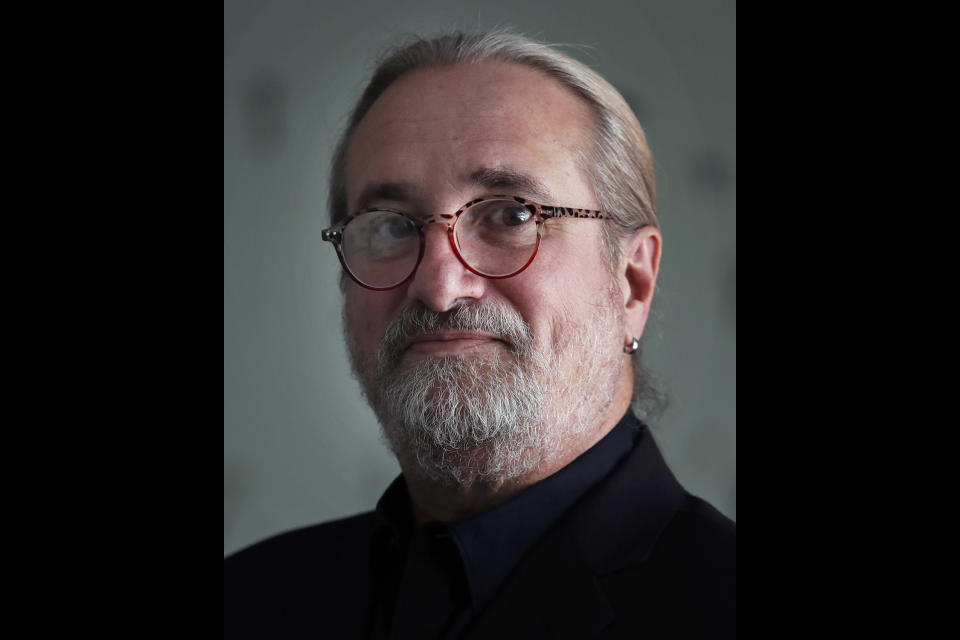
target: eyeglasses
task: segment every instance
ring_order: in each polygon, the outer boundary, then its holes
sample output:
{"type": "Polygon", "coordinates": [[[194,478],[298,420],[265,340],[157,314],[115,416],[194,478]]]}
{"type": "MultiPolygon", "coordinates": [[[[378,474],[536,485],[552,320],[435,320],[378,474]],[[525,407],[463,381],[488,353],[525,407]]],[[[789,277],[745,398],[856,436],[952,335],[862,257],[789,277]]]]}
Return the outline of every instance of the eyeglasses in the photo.
{"type": "Polygon", "coordinates": [[[414,275],[423,257],[425,246],[425,226],[432,223],[445,223],[451,248],[466,269],[484,278],[501,279],[516,276],[531,264],[538,251],[545,220],[562,217],[604,219],[601,211],[543,205],[515,196],[495,195],[470,201],[453,214],[442,214],[421,219],[396,210],[381,208],[368,208],[358,211],[341,224],[322,231],[322,240],[333,243],[344,270],[359,286],[378,291],[389,290],[404,284],[414,275]]]}

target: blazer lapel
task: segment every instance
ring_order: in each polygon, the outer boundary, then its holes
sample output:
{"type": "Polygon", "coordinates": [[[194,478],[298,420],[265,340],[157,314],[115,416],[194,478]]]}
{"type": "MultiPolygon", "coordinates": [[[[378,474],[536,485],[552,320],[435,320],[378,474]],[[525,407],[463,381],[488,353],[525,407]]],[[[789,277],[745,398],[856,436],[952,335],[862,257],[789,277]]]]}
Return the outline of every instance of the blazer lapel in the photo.
{"type": "Polygon", "coordinates": [[[657,539],[684,499],[685,493],[665,464],[648,429],[644,429],[634,449],[616,469],[576,503],[520,562],[494,597],[461,637],[468,639],[510,638],[575,640],[592,637],[615,619],[615,613],[597,578],[626,565],[642,563],[648,556],[657,539]]]}

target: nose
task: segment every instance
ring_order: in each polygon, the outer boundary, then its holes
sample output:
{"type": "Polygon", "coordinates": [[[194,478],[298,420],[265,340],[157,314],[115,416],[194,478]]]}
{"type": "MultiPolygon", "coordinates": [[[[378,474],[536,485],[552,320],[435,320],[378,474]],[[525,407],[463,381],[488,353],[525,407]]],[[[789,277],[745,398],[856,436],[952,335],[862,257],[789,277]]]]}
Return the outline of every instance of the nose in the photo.
{"type": "Polygon", "coordinates": [[[423,257],[407,289],[407,298],[420,302],[433,311],[444,312],[478,299],[483,296],[486,286],[486,279],[469,271],[460,260],[451,245],[446,224],[427,224],[423,231],[425,244],[423,257]]]}

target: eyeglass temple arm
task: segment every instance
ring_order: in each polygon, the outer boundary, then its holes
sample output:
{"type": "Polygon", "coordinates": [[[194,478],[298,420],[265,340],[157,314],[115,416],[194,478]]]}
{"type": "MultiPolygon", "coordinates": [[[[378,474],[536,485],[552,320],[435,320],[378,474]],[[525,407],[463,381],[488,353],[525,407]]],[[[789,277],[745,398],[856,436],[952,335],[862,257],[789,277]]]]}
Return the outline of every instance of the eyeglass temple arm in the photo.
{"type": "Polygon", "coordinates": [[[540,208],[541,214],[544,218],[565,217],[603,219],[605,218],[601,211],[567,207],[555,207],[543,205],[540,208]]]}

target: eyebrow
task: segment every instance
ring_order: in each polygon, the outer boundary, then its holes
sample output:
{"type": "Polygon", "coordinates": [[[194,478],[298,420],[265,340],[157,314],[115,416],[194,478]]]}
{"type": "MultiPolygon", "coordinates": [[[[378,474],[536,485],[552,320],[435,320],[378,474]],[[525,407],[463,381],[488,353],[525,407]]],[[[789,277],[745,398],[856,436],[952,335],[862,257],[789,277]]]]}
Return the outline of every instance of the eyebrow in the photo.
{"type": "MultiPolygon", "coordinates": [[[[553,202],[553,196],[543,182],[532,176],[508,167],[485,167],[474,170],[469,176],[469,181],[487,190],[500,190],[506,192],[502,195],[519,195],[542,201],[553,202]]],[[[408,203],[414,203],[423,199],[423,191],[415,183],[400,181],[398,182],[379,182],[366,185],[360,193],[355,210],[369,208],[379,201],[390,200],[408,203]]]]}
{"type": "Polygon", "coordinates": [[[421,191],[415,184],[408,182],[383,182],[381,183],[374,183],[366,185],[359,196],[356,209],[361,209],[371,207],[374,202],[384,200],[392,200],[404,202],[410,202],[415,200],[421,195],[421,191]]]}
{"type": "Polygon", "coordinates": [[[532,199],[552,201],[553,197],[550,191],[543,182],[534,177],[519,171],[506,167],[490,168],[486,167],[477,170],[470,174],[470,180],[476,184],[487,189],[498,189],[507,190],[506,195],[519,195],[531,197],[532,199]]]}

